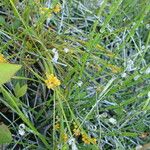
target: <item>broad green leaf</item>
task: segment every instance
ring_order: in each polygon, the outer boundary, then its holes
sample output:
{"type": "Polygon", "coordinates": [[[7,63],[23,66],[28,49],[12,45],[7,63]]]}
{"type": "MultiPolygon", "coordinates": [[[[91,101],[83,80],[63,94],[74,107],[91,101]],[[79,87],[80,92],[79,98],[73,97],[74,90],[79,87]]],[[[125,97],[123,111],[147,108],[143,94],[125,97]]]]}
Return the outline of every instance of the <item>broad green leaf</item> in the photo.
{"type": "Polygon", "coordinates": [[[11,133],[6,125],[2,124],[0,126],[0,145],[3,144],[9,143],[13,140],[12,139],[11,133]]]}
{"type": "Polygon", "coordinates": [[[16,97],[20,98],[21,97],[26,93],[27,89],[27,84],[23,85],[21,88],[18,82],[15,87],[15,93],[16,97]]]}
{"type": "Polygon", "coordinates": [[[16,72],[21,68],[21,65],[12,64],[6,63],[0,63],[0,85],[1,85],[7,82],[12,78],[10,77],[13,77],[16,72]]]}

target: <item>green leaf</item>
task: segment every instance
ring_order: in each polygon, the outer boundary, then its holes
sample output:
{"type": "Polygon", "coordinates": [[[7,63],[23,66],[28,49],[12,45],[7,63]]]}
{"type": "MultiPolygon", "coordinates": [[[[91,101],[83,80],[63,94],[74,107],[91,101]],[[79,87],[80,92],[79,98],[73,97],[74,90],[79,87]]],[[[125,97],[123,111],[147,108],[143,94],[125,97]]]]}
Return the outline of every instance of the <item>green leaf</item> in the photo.
{"type": "Polygon", "coordinates": [[[66,143],[62,148],[62,150],[69,150],[69,147],[66,143]]]}
{"type": "Polygon", "coordinates": [[[22,23],[18,20],[15,20],[11,25],[10,23],[10,27],[14,29],[14,30],[18,29],[18,28],[21,24],[22,23]]]}
{"type": "Polygon", "coordinates": [[[3,144],[9,143],[13,140],[12,139],[11,133],[6,125],[2,124],[0,126],[0,145],[3,144]]]}
{"type": "Polygon", "coordinates": [[[123,136],[132,137],[137,137],[138,135],[138,134],[134,132],[135,133],[131,132],[121,132],[122,137],[123,136]]]}
{"type": "Polygon", "coordinates": [[[99,147],[96,145],[89,144],[87,145],[81,144],[78,146],[79,150],[99,150],[99,147]]]}
{"type": "Polygon", "coordinates": [[[21,68],[21,65],[12,64],[6,63],[0,63],[0,85],[1,85],[7,82],[12,78],[10,77],[13,77],[16,72],[21,68]]]}
{"type": "Polygon", "coordinates": [[[0,16],[0,25],[4,25],[5,23],[5,18],[2,16],[0,16]]]}
{"type": "Polygon", "coordinates": [[[20,86],[18,82],[15,87],[15,93],[16,97],[20,98],[21,97],[27,92],[27,84],[26,84],[21,87],[20,86]]]}

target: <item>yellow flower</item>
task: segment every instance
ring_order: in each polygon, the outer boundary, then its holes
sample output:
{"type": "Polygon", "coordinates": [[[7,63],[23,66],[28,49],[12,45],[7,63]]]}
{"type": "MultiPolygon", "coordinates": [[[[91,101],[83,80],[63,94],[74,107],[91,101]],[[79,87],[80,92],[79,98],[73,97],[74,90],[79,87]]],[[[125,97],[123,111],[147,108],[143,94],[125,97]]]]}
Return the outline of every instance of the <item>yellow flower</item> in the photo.
{"type": "Polygon", "coordinates": [[[4,55],[2,54],[0,54],[0,63],[6,63],[7,61],[4,57],[4,55]]]}
{"type": "Polygon", "coordinates": [[[46,86],[50,89],[54,89],[56,87],[60,85],[60,80],[56,79],[58,78],[56,77],[52,74],[48,75],[50,74],[46,74],[47,79],[45,81],[46,86]]]}
{"type": "Polygon", "coordinates": [[[40,13],[41,14],[45,14],[46,11],[48,11],[48,8],[46,7],[42,7],[39,9],[40,13]]]}
{"type": "Polygon", "coordinates": [[[84,142],[86,144],[90,144],[90,141],[87,139],[85,139],[84,142]]]}
{"type": "Polygon", "coordinates": [[[88,137],[84,136],[83,135],[82,140],[85,144],[90,144],[90,139],[88,137]]]}
{"type": "Polygon", "coordinates": [[[90,140],[88,136],[87,135],[83,133],[82,136],[82,141],[86,144],[90,144],[90,140]]]}
{"type": "Polygon", "coordinates": [[[74,134],[75,136],[79,136],[81,134],[80,129],[73,129],[74,134]]]}
{"type": "Polygon", "coordinates": [[[82,134],[82,141],[86,144],[91,144],[89,143],[96,144],[97,140],[96,138],[87,137],[89,136],[83,133],[82,134]]]}
{"type": "Polygon", "coordinates": [[[97,142],[97,139],[95,138],[91,138],[91,142],[94,144],[98,143],[97,142]]]}
{"type": "Polygon", "coordinates": [[[61,10],[61,5],[60,4],[56,4],[56,5],[53,9],[54,14],[55,13],[59,13],[61,10]]]}
{"type": "Polygon", "coordinates": [[[74,122],[73,121],[74,126],[73,133],[74,131],[74,135],[78,137],[81,133],[81,132],[76,123],[74,122]]]}
{"type": "Polygon", "coordinates": [[[51,17],[52,15],[53,14],[47,11],[50,10],[49,8],[45,7],[41,7],[39,10],[41,15],[47,14],[46,15],[48,16],[46,17],[51,17]]]}
{"type": "Polygon", "coordinates": [[[57,130],[60,128],[60,124],[58,123],[56,123],[54,127],[55,127],[56,131],[57,130]]]}
{"type": "Polygon", "coordinates": [[[62,137],[64,142],[67,142],[68,138],[68,135],[67,134],[63,134],[62,137]]]}

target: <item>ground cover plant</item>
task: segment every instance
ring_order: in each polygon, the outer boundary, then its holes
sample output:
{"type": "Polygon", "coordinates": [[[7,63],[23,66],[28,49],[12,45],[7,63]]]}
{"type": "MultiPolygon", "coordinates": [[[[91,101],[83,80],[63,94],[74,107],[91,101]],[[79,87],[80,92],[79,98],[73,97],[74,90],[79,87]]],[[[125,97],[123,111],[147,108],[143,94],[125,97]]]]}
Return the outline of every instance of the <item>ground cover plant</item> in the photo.
{"type": "Polygon", "coordinates": [[[4,0],[0,2],[0,141],[1,149],[12,150],[60,150],[121,150],[146,149],[150,147],[150,103],[150,27],[150,0],[144,0],[64,0],[60,1],[56,0],[4,0]]]}

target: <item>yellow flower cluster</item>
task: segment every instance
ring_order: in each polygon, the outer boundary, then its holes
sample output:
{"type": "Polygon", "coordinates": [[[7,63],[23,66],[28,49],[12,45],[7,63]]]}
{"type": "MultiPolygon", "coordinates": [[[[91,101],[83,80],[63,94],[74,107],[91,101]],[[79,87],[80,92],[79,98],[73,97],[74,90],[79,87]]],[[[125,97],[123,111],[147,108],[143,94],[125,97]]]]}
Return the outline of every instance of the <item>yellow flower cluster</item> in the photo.
{"type": "Polygon", "coordinates": [[[80,130],[76,124],[77,123],[74,123],[74,127],[73,131],[75,136],[77,136],[77,137],[81,135],[81,131],[80,130]]]}
{"type": "Polygon", "coordinates": [[[62,136],[63,141],[66,142],[67,142],[68,138],[68,136],[65,132],[62,136]]]}
{"type": "Polygon", "coordinates": [[[82,141],[86,144],[90,144],[90,140],[88,136],[84,134],[82,134],[82,141]]]}
{"type": "Polygon", "coordinates": [[[53,9],[54,14],[55,13],[59,13],[61,10],[61,5],[60,4],[56,4],[56,5],[53,9]]]}
{"type": "Polygon", "coordinates": [[[91,138],[91,143],[96,144],[97,143],[97,139],[95,138],[91,138]]]}
{"type": "Polygon", "coordinates": [[[52,74],[48,75],[50,74],[46,74],[47,79],[45,81],[46,86],[50,89],[54,89],[56,87],[60,85],[60,80],[56,79],[58,78],[56,77],[52,74]]]}
{"type": "Polygon", "coordinates": [[[87,134],[82,134],[82,141],[86,144],[88,144],[93,143],[91,144],[96,144],[97,141],[96,138],[91,138],[86,135],[87,134]]]}
{"type": "Polygon", "coordinates": [[[44,14],[50,9],[46,7],[45,7],[41,7],[40,10],[40,14],[44,14]]]}
{"type": "Polygon", "coordinates": [[[41,7],[40,10],[40,14],[43,14],[41,15],[46,14],[47,14],[47,17],[51,17],[52,15],[52,13],[47,11],[49,11],[49,8],[45,7],[41,7]]]}
{"type": "Polygon", "coordinates": [[[58,123],[56,123],[54,127],[56,131],[57,130],[60,128],[60,124],[58,123]]]}
{"type": "Polygon", "coordinates": [[[73,129],[73,131],[75,136],[79,136],[81,133],[80,129],[73,129]]]}
{"type": "Polygon", "coordinates": [[[56,4],[56,6],[52,9],[51,9],[47,7],[40,7],[39,12],[40,10],[40,14],[44,15],[45,14],[48,16],[46,17],[51,17],[52,16],[52,12],[57,13],[59,13],[61,10],[61,5],[60,4],[56,4]]]}
{"type": "Polygon", "coordinates": [[[81,130],[80,130],[78,125],[74,122],[73,121],[74,129],[73,127],[73,132],[76,137],[79,137],[81,134],[82,139],[82,141],[86,144],[91,144],[89,143],[96,144],[97,141],[96,138],[92,138],[87,135],[88,134],[82,133],[81,132],[81,130]]]}
{"type": "Polygon", "coordinates": [[[4,55],[2,54],[0,54],[0,63],[6,63],[7,61],[4,57],[4,55]]]}

